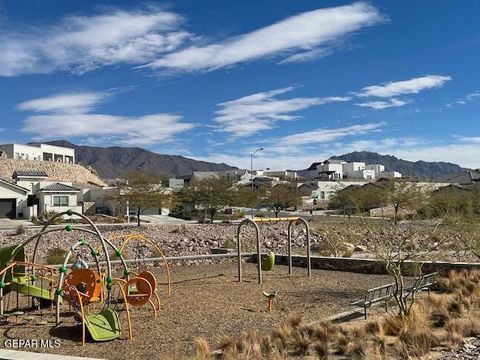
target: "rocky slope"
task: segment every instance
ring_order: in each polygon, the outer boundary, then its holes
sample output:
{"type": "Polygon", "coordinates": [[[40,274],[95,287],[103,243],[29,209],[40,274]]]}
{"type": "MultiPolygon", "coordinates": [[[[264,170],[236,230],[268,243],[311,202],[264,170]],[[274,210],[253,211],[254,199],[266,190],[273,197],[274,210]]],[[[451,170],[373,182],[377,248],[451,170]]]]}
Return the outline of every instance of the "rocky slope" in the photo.
{"type": "Polygon", "coordinates": [[[54,162],[16,159],[12,159],[0,158],[0,177],[6,180],[11,180],[14,171],[23,170],[32,170],[43,171],[48,174],[48,181],[60,181],[71,182],[78,185],[86,185],[90,184],[104,186],[104,182],[98,177],[93,169],[76,164],[71,164],[54,162]]]}

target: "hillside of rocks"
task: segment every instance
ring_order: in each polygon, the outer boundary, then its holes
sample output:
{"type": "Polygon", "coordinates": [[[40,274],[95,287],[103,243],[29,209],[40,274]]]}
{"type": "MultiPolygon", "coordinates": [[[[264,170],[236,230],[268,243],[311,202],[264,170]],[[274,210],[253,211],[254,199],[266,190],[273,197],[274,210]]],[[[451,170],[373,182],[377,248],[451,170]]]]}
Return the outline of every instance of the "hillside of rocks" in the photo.
{"type": "Polygon", "coordinates": [[[30,170],[43,171],[47,173],[49,181],[58,181],[71,182],[75,184],[105,185],[103,181],[98,177],[93,169],[77,164],[73,164],[54,162],[17,159],[0,158],[0,178],[10,180],[15,170],[30,170]]]}

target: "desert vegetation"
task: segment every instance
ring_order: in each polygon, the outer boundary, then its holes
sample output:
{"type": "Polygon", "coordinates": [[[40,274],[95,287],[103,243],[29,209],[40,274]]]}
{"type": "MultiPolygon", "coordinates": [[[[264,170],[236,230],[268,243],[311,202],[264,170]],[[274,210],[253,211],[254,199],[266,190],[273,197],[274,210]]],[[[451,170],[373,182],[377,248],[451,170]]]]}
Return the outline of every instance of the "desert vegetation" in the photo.
{"type": "Polygon", "coordinates": [[[464,338],[480,335],[480,271],[453,271],[438,279],[436,291],[422,296],[412,306],[408,314],[401,314],[396,312],[377,315],[370,320],[337,325],[325,321],[306,325],[299,316],[292,316],[271,330],[270,334],[263,334],[253,331],[248,331],[236,336],[219,336],[216,342],[212,345],[202,338],[196,339],[197,359],[272,359],[305,358],[334,359],[338,358],[361,359],[397,359],[420,358],[436,350],[454,348],[463,342],[464,338]]]}

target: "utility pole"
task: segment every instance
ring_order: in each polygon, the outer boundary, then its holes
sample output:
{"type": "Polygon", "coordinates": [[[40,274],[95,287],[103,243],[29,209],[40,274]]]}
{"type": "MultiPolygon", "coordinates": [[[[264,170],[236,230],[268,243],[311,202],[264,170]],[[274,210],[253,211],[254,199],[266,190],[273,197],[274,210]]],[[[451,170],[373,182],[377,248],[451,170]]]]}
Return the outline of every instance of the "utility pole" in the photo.
{"type": "MultiPolygon", "coordinates": [[[[251,170],[250,174],[251,188],[252,194],[254,190],[253,177],[253,157],[258,151],[262,151],[265,149],[262,147],[257,149],[252,153],[250,155],[251,170]]],[[[251,214],[252,219],[254,216],[254,210],[253,205],[252,203],[251,214]]]]}

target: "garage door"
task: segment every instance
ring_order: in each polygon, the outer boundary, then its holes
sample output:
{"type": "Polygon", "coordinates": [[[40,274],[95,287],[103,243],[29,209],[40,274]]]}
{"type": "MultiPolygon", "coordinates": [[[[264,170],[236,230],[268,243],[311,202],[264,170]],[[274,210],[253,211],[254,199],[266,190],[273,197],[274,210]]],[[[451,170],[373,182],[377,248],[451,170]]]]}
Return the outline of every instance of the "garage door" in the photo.
{"type": "Polygon", "coordinates": [[[14,199],[0,199],[0,218],[12,218],[12,219],[16,217],[16,200],[14,199]]]}

